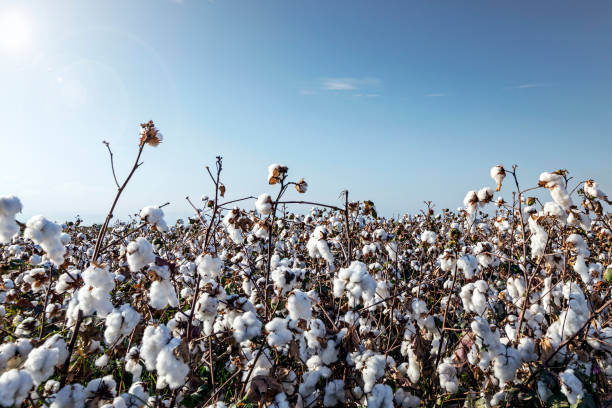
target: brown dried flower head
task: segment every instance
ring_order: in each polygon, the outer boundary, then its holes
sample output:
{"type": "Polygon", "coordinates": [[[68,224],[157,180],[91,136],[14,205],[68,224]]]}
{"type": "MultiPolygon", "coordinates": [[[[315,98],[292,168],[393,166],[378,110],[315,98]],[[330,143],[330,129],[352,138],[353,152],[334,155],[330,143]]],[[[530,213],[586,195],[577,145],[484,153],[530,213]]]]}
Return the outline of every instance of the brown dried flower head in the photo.
{"type": "Polygon", "coordinates": [[[307,182],[302,178],[301,178],[298,183],[296,183],[295,187],[298,192],[301,193],[306,193],[308,186],[307,182]]]}
{"type": "Polygon", "coordinates": [[[148,121],[150,122],[140,124],[141,128],[140,133],[140,146],[147,144],[154,147],[158,145],[164,140],[162,135],[155,126],[152,120],[148,121]]]}

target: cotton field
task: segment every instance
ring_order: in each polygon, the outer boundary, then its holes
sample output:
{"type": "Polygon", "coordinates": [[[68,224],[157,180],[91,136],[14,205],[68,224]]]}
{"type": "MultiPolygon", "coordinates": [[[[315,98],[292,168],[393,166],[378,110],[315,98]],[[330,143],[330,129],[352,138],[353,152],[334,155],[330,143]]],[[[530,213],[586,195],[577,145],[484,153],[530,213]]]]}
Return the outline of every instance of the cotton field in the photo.
{"type": "Polygon", "coordinates": [[[379,217],[373,201],[352,201],[349,191],[327,203],[308,202],[308,183],[291,173],[291,163],[271,164],[268,169],[251,169],[261,173],[261,188],[274,185],[274,195],[246,191],[243,199],[226,202],[222,157],[207,169],[210,189],[202,199],[187,198],[194,215],[171,226],[164,216],[164,205],[143,202],[137,220],[127,223],[112,216],[134,173],[148,171],[139,161],[144,150],[165,147],[153,122],[141,124],[140,141],[134,136],[136,159],[128,175],[118,175],[110,165],[118,191],[104,223],[89,227],[78,221],[58,224],[41,215],[21,220],[22,208],[29,205],[7,191],[0,191],[0,332],[0,406],[87,407],[376,407],[604,406],[611,403],[612,375],[612,220],[609,213],[612,202],[594,180],[575,180],[567,170],[544,169],[538,180],[522,180],[518,168],[507,162],[490,168],[491,184],[466,193],[461,209],[439,211],[428,201],[425,211],[395,219],[379,217]],[[295,189],[305,201],[287,201],[287,189],[295,189]]]}

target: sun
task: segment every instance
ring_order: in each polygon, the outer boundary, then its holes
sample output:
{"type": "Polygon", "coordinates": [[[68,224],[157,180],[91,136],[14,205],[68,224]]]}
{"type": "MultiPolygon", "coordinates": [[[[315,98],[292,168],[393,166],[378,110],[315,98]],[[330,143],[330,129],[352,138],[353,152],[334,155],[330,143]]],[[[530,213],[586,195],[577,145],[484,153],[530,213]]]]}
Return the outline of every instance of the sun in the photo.
{"type": "Polygon", "coordinates": [[[16,12],[5,12],[0,14],[0,48],[6,50],[19,50],[25,47],[28,43],[30,32],[30,28],[27,20],[20,14],[16,12]]]}

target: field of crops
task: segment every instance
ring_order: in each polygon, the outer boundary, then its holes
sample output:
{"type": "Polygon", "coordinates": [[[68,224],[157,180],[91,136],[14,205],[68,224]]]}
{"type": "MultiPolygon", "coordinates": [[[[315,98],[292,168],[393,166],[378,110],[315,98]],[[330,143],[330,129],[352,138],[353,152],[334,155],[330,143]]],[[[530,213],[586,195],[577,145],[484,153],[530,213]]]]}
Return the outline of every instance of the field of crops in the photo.
{"type": "Polygon", "coordinates": [[[430,203],[423,212],[394,219],[379,217],[372,201],[353,201],[346,191],[341,204],[309,203],[306,180],[294,178],[289,167],[275,164],[260,170],[262,187],[273,184],[277,192],[226,202],[222,158],[208,168],[211,188],[202,199],[191,200],[193,217],[167,225],[162,205],[142,206],[139,220],[128,223],[114,219],[113,210],[134,173],[148,171],[139,165],[142,151],[158,145],[162,138],[152,122],[142,124],[136,159],[128,176],[114,175],[118,193],[104,223],[87,227],[78,221],[59,225],[42,216],[20,219],[23,202],[6,190],[0,198],[0,406],[101,407],[264,407],[570,406],[601,407],[611,403],[612,355],[611,299],[612,277],[612,220],[608,212],[611,202],[594,180],[574,180],[566,170],[543,172],[537,180],[521,180],[516,167],[497,165],[490,170],[491,185],[466,193],[461,210],[437,210],[430,203]],[[304,201],[286,201],[288,188],[303,193],[304,201]],[[500,190],[515,198],[509,203],[495,196],[500,190]]]}

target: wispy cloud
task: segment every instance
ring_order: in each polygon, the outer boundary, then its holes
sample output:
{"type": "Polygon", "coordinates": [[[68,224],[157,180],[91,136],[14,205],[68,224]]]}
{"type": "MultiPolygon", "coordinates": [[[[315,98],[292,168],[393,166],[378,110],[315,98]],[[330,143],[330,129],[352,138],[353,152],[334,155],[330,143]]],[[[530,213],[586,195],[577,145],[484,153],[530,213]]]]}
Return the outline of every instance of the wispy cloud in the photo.
{"type": "Polygon", "coordinates": [[[322,89],[330,91],[352,91],[362,89],[375,89],[379,87],[381,83],[380,79],[372,77],[357,78],[353,77],[336,77],[334,78],[322,78],[322,89]]]}
{"type": "Polygon", "coordinates": [[[427,97],[443,97],[448,95],[445,93],[431,93],[424,95],[427,97]]]}
{"type": "Polygon", "coordinates": [[[532,88],[549,87],[554,85],[550,83],[524,83],[526,84],[521,84],[513,86],[508,87],[507,89],[527,89],[532,88]]]}
{"type": "Polygon", "coordinates": [[[358,97],[373,98],[382,96],[379,94],[373,93],[363,94],[359,93],[354,95],[356,96],[354,97],[358,97]]]}

